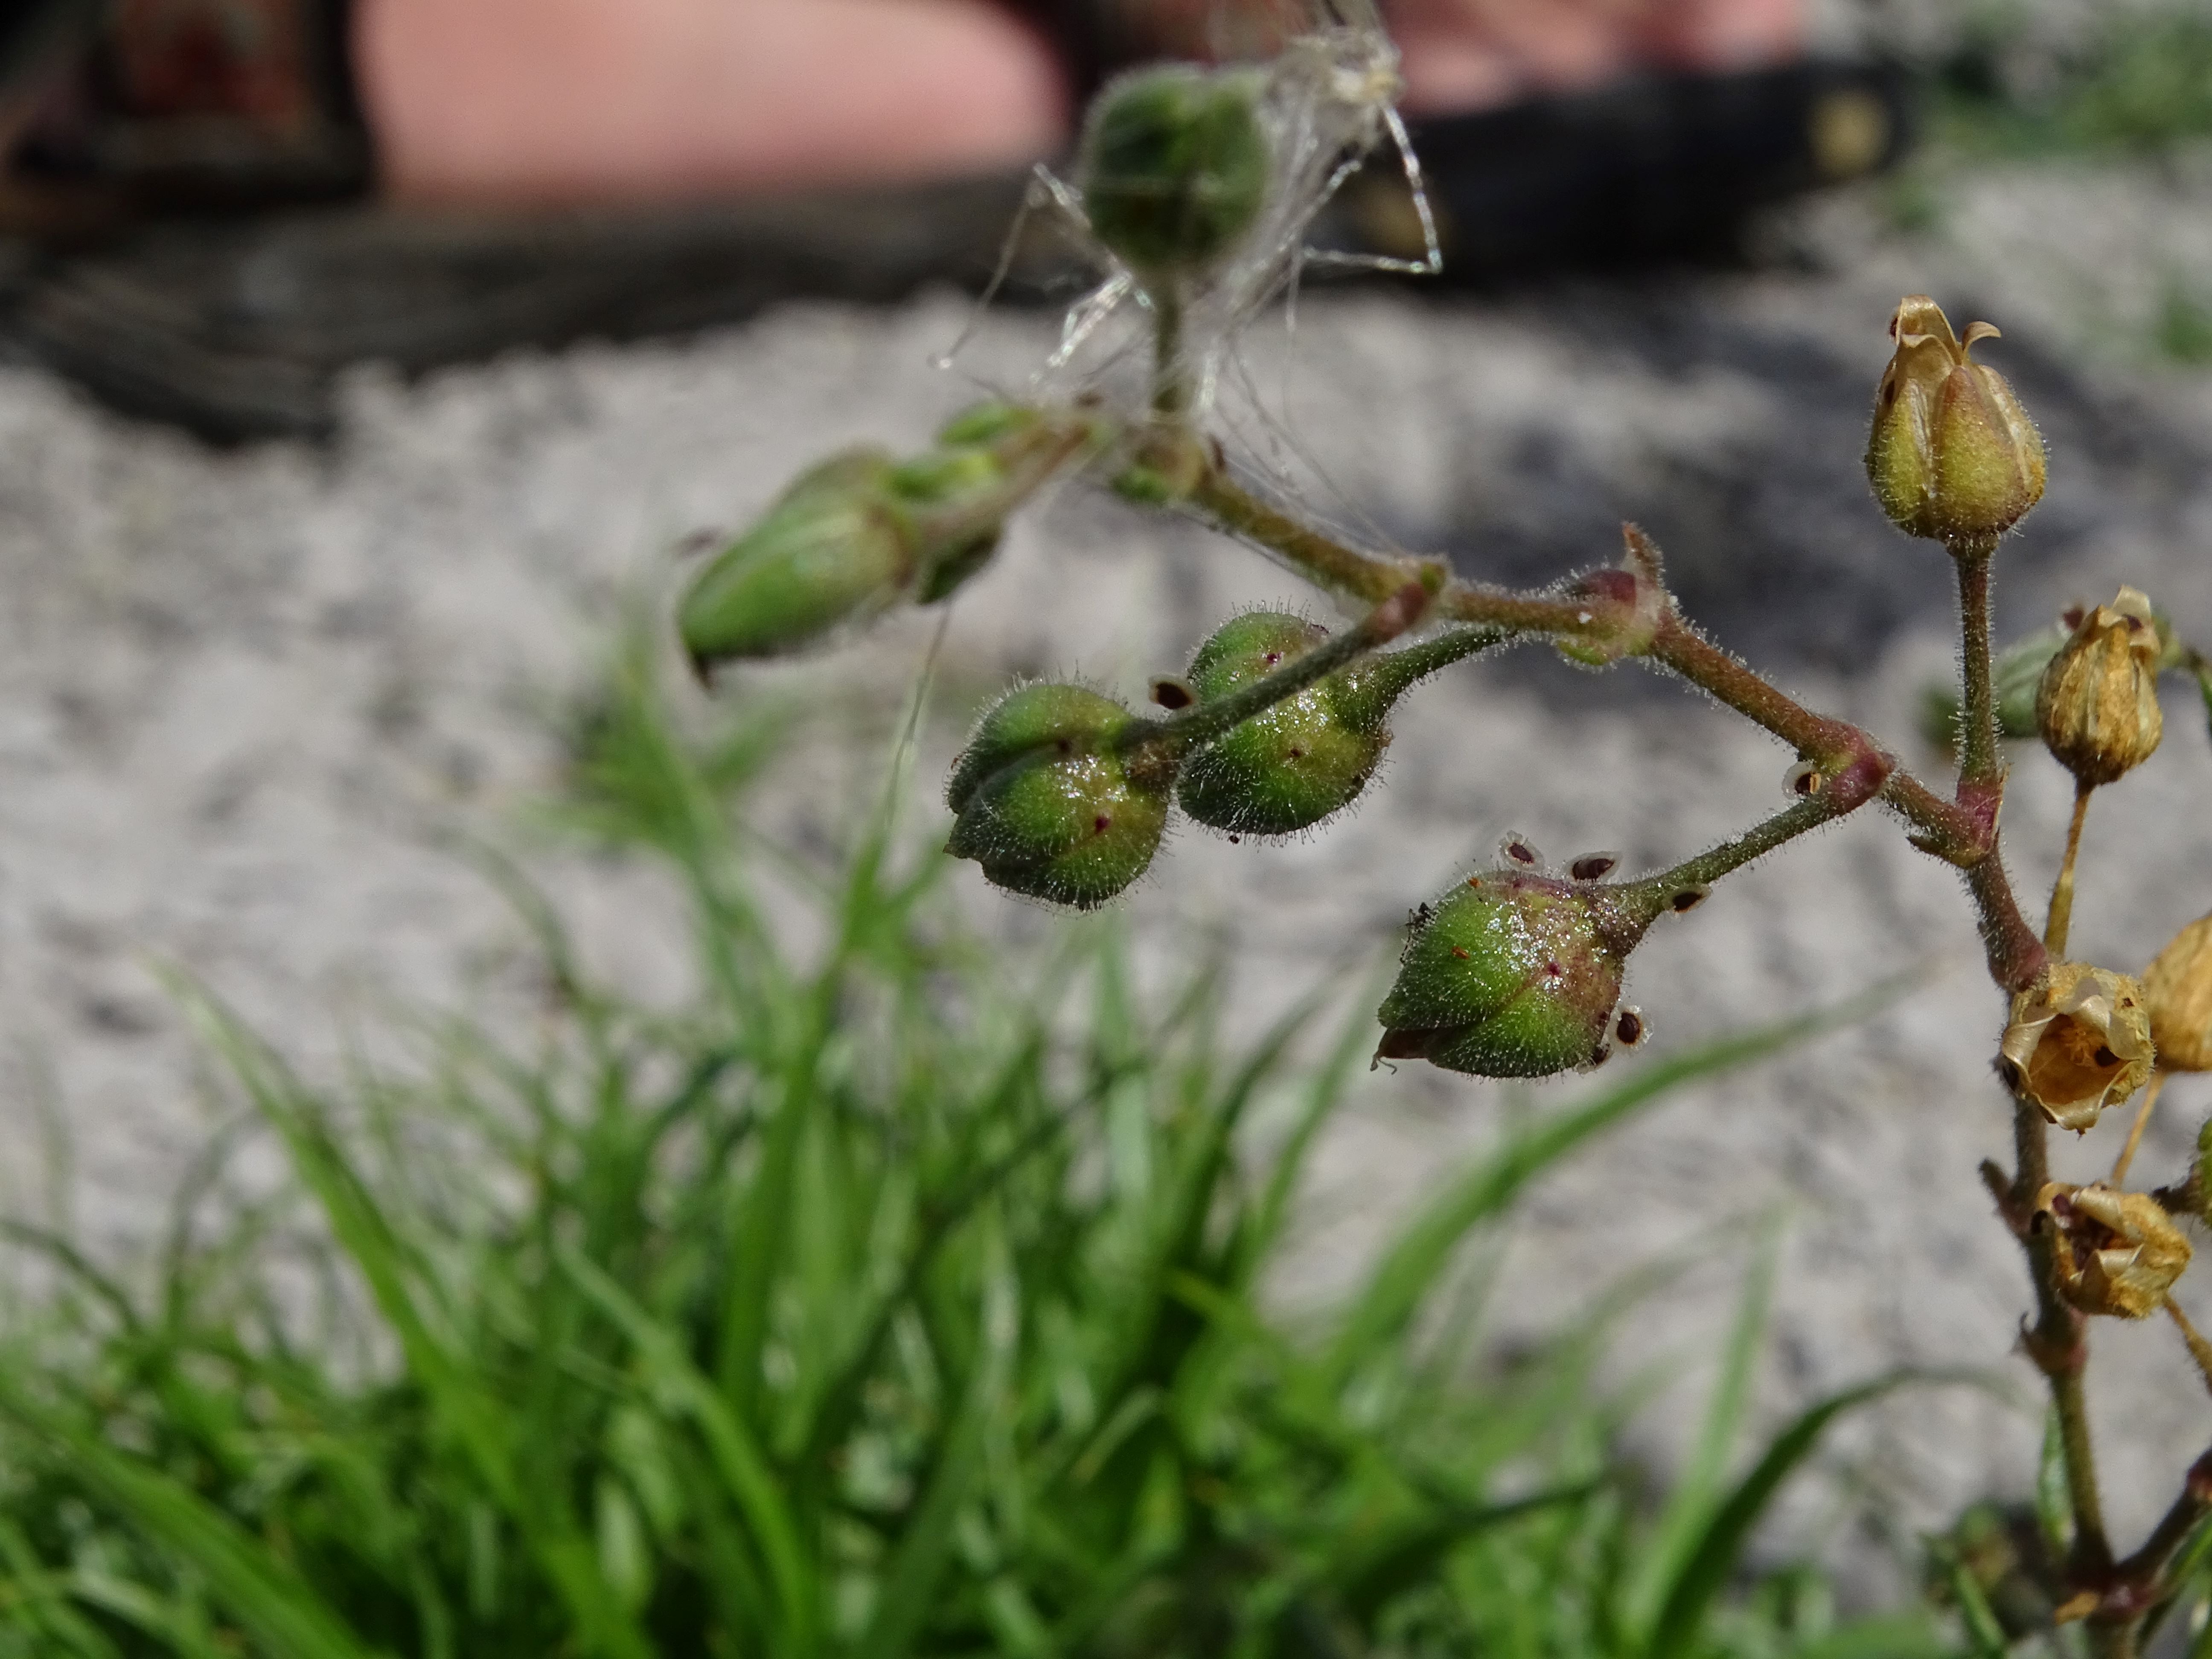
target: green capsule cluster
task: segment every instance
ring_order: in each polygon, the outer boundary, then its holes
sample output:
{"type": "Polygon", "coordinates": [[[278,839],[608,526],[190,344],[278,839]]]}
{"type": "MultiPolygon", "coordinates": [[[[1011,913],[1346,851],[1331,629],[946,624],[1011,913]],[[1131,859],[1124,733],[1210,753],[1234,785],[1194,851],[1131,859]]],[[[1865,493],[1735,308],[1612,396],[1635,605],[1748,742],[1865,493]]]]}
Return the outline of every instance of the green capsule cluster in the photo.
{"type": "Polygon", "coordinates": [[[1377,1016],[1385,1029],[1377,1059],[1419,1058],[1448,1070],[1486,1077],[1538,1078],[1601,1063],[1616,1045],[1632,1045],[1644,1036],[1641,1017],[1620,1005],[1626,959],[1649,925],[1650,915],[1616,902],[1607,890],[1592,882],[1559,878],[1526,869],[1505,869],[1472,876],[1420,913],[1403,953],[1400,972],[1377,1016]]]}
{"type": "Polygon", "coordinates": [[[875,447],[850,450],[810,470],[790,485],[757,522],[712,560],[690,585],[678,610],[678,629],[693,663],[702,672],[724,660],[770,657],[803,649],[902,600],[929,605],[946,598],[987,562],[1000,542],[1006,516],[1055,472],[1095,452],[1106,435],[1101,425],[1081,415],[1054,414],[994,402],[967,411],[946,427],[931,449],[902,463],[875,447]]]}
{"type": "MultiPolygon", "coordinates": [[[[1228,833],[1263,836],[1289,836],[1320,823],[1356,799],[1376,771],[1390,738],[1385,717],[1399,690],[1384,658],[1343,669],[1237,726],[1191,758],[1182,770],[1176,792],[1182,809],[1196,822],[1228,833]]],[[[1231,620],[1200,647],[1185,678],[1200,702],[1218,699],[1316,648],[1328,637],[1326,629],[1289,613],[1259,610],[1231,620]]]]}
{"type": "Polygon", "coordinates": [[[1135,70],[1110,85],[1093,104],[1084,141],[1078,177],[1086,214],[1098,240],[1145,279],[1200,274],[1234,251],[1253,228],[1266,201],[1271,170],[1270,148],[1258,113],[1263,77],[1248,70],[1211,70],[1176,63],[1135,70]]]}
{"type": "Polygon", "coordinates": [[[1036,684],[1009,693],[984,716],[947,781],[946,803],[958,815],[946,850],[953,856],[976,860],[987,878],[1002,889],[1078,908],[1091,908],[1117,896],[1147,870],[1165,832],[1172,775],[1140,745],[1126,743],[1138,718],[1122,705],[1085,687],[1036,684]]]}

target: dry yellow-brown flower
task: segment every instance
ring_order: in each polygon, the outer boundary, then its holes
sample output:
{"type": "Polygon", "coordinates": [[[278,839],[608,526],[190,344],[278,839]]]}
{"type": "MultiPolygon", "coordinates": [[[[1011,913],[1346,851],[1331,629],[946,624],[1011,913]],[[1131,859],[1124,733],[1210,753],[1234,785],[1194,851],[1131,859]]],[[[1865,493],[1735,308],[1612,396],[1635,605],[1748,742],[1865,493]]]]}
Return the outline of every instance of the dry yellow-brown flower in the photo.
{"type": "Polygon", "coordinates": [[[2037,724],[2049,751],[2087,787],[2109,785],[2154,753],[2162,736],[2162,718],[2155,686],[2160,645],[2150,601],[2136,588],[2122,586],[2111,605],[2099,605],[2081,617],[2069,640],[2052,658],[2039,682],[2036,702],[2037,724]]]}
{"type": "Polygon", "coordinates": [[[2016,998],[2001,1045],[2001,1067],[2009,1085],[2061,1127],[2084,1131],[2094,1124],[2103,1110],[2128,1098],[2148,1079],[2155,1056],[2144,994],[2136,979],[2078,962],[2050,963],[2029,990],[2016,998]]]}
{"type": "Polygon", "coordinates": [[[2156,957],[2142,979],[2160,1066],[2169,1071],[2212,1071],[2212,915],[2184,927],[2156,957]]]}
{"type": "Polygon", "coordinates": [[[2146,1194],[2120,1192],[2100,1183],[2079,1188],[2056,1182],[2044,1186],[2037,1199],[2037,1212],[2050,1218],[2057,1248],[2057,1264],[2062,1292],[2071,1304],[2085,1313],[2140,1319],[2157,1311],[2192,1257],[2189,1243],[2157,1200],[2146,1194]]]}

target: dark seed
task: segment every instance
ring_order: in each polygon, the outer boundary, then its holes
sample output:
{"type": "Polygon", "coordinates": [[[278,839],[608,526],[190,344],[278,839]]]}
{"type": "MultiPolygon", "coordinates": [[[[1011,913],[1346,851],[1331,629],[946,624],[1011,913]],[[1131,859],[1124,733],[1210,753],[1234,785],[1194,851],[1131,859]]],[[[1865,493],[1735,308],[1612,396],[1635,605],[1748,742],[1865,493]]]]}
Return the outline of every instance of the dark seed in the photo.
{"type": "Polygon", "coordinates": [[[2100,1066],[2109,1066],[2118,1063],[2118,1056],[2107,1046],[2100,1046],[2094,1056],[2094,1063],[2100,1066]]]}
{"type": "Polygon", "coordinates": [[[1170,677],[1162,677],[1152,683],[1150,694],[1154,705],[1172,712],[1190,707],[1196,701],[1190,687],[1181,680],[1170,677]]]}
{"type": "Polygon", "coordinates": [[[1686,913],[1694,908],[1704,901],[1707,896],[1705,892],[1695,890],[1686,890],[1676,894],[1670,902],[1671,908],[1677,914],[1686,913]]]}
{"type": "Polygon", "coordinates": [[[1616,1023],[1615,1034],[1620,1042],[1626,1046],[1633,1046],[1640,1041],[1644,1031],[1643,1024],[1638,1015],[1632,1012],[1623,1011],[1616,1023]]]}
{"type": "Polygon", "coordinates": [[[1577,881],[1598,881],[1617,866],[1618,860],[1610,855],[1596,854],[1577,860],[1571,867],[1571,875],[1577,881]]]}
{"type": "Polygon", "coordinates": [[[1094,833],[1103,834],[1111,826],[1111,817],[1105,814],[1100,814],[1094,817],[1094,833]]]}

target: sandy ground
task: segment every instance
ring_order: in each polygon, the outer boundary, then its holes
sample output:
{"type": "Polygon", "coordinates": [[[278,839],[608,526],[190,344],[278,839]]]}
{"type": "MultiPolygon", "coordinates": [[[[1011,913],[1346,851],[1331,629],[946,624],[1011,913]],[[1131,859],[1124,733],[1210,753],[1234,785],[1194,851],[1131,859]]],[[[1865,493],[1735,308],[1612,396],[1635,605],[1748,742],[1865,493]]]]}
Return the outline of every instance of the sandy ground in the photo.
{"type": "MultiPolygon", "coordinates": [[[[665,590],[683,532],[740,523],[799,465],[855,438],[911,446],[969,390],[930,365],[966,316],[949,295],[887,313],[796,307],[696,342],[522,356],[408,386],[363,371],[337,447],[219,453],[106,416],[34,372],[0,370],[0,1018],[10,1204],[40,1211],[65,1144],[77,1221],[114,1252],[155,1233],[165,1194],[211,1121],[194,1049],[154,975],[166,963],[202,975],[284,1049],[323,1069],[395,1005],[445,1005],[498,975],[517,929],[451,845],[457,832],[507,836],[554,762],[547,711],[593,672],[624,602],[665,590]]],[[[1916,766],[1936,764],[1912,734],[1921,687],[1948,672],[1947,573],[1941,553],[1891,533],[1867,497],[1856,459],[1896,296],[1922,288],[2008,331],[1989,356],[2012,374],[2051,439],[2051,496],[2004,556],[2001,636],[2129,580],[2212,635],[2212,378],[2155,363],[2148,343],[2166,270],[2205,269],[2205,168],[2185,162],[2156,178],[2085,170],[1982,178],[1911,241],[1881,230],[1876,197],[1837,202],[1779,230],[1771,268],[1474,302],[1367,291],[1309,301],[1293,353],[1266,331],[1252,344],[1265,386],[1293,359],[1288,417],[1354,505],[1409,546],[1449,550],[1468,571],[1534,580],[1610,556],[1624,515],[1662,540],[1692,615],[1796,690],[1878,726],[1916,766]]],[[[1763,1412],[1899,1364],[1992,1368],[2027,1400],[2033,1378],[2008,1352],[2027,1285],[1973,1172],[2007,1144],[2007,1108],[1987,1069],[1997,1019],[1956,882],[1869,813],[1729,883],[1698,915],[1658,928],[1630,980],[1664,1048],[1841,998],[1915,964],[1925,983],[1875,1020],[1665,1106],[1541,1184],[1512,1234],[1480,1245],[1503,1337],[1538,1330],[1638,1264],[1686,1249],[1697,1265],[1626,1331],[1621,1372],[1663,1358],[1677,1377],[1645,1419],[1654,1448],[1678,1443],[1764,1218],[1785,1239],[1763,1412]]],[[[1516,829],[1557,854],[1616,848],[1634,868],[1670,862],[1778,805],[1788,756],[1762,735],[1640,670],[1593,678],[1528,653],[1461,670],[1408,708],[1386,781],[1351,822],[1289,848],[1178,839],[1130,907],[1163,965],[1210,929],[1226,933],[1249,1018],[1310,985],[1315,962],[1382,950],[1407,910],[1516,829]]],[[[1298,599],[1297,585],[1253,554],[1075,492],[1026,520],[953,611],[944,649],[939,754],[974,701],[1011,672],[1064,668],[1133,695],[1240,604],[1298,599]]],[[[2081,951],[2133,968],[2212,899],[2212,754],[2192,692],[2174,685],[2162,751],[2097,805],[2075,927],[2081,951]]],[[[1553,1106],[1590,1084],[1513,1092],[1415,1069],[1375,1074],[1326,1152],[1293,1287],[1304,1295],[1341,1281],[1409,1198],[1528,1103],[1553,1106]]],[[[1899,1534],[2029,1477],[2035,1413],[1954,1389],[1918,1392],[1837,1437],[1838,1456],[1899,1534]]],[[[2117,1528],[2131,1536],[2162,1509],[2212,1419],[2167,1328],[2104,1327],[2093,1382],[2117,1528]]],[[[651,996],[681,984],[676,933],[654,890],[621,871],[574,857],[544,865],[609,969],[651,996]]],[[[2013,866],[2031,891],[2053,872],[2070,786],[2051,763],[2023,750],[2005,820],[2013,866]]],[[[933,624],[905,618],[811,670],[813,684],[887,711],[927,650],[933,624]]],[[[963,361],[983,379],[1014,380],[1049,348],[1050,318],[996,318],[963,361]]],[[[2141,1167],[2178,1176],[2209,1091],[2177,1084],[2141,1167]]],[[[1832,1529],[1853,1506],[1805,1498],[1788,1536],[1867,1553],[1832,1529]]],[[[832,812],[837,767],[799,768],[780,811],[832,812]]],[[[959,878],[978,918],[1017,934],[1041,925],[969,875],[959,878]]],[[[2110,1127],[2062,1153],[2070,1171],[2101,1169],[2122,1132],[2110,1127]]]]}

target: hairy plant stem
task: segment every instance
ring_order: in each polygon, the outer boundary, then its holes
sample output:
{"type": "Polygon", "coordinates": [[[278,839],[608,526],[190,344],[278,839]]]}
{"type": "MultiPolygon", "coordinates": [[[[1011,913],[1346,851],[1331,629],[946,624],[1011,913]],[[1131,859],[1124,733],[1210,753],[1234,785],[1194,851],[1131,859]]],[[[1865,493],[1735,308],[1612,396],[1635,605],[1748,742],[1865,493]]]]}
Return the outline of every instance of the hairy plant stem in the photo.
{"type": "MultiPolygon", "coordinates": [[[[2068,1566],[2069,1579],[2086,1589],[2100,1590],[2110,1577],[2114,1559],[2104,1521],[2083,1379],[2087,1358],[2087,1319],[2063,1299],[2060,1285],[2057,1240],[2048,1218],[2036,1212],[2036,1199],[2050,1178],[2049,1127],[2039,1106],[2018,1095],[2014,1098],[2016,1170],[2010,1196],[2012,1218],[2023,1246],[2037,1302],[2037,1322],[2024,1334],[2024,1346],[2047,1381],[2058,1425],[2074,1535],[2068,1566]]],[[[2001,802],[2002,767],[1996,732],[1990,635],[1990,548],[1976,544],[1954,548],[1958,575],[1961,633],[1960,799],[1979,789],[2001,802]]],[[[2077,798],[2074,841],[2051,897],[2042,948],[2053,954],[2063,952],[2070,913],[2071,873],[2086,793],[2077,798]]],[[[2124,1659],[2134,1651],[2133,1630],[2092,1615],[2088,1630],[2093,1651],[2102,1659],[2124,1659]]]]}
{"type": "MultiPolygon", "coordinates": [[[[1885,769],[1879,796],[1913,827],[1915,846],[1966,870],[1991,975],[2003,990],[2018,992],[2032,983],[2046,960],[2042,943],[2021,914],[1996,851],[1996,808],[2002,778],[1962,785],[1958,800],[1948,800],[1893,762],[1863,729],[1808,709],[1705,637],[1680,615],[1669,596],[1655,625],[1632,605],[1599,593],[1524,592],[1454,578],[1443,581],[1434,607],[1437,615],[1504,631],[1647,657],[1776,735],[1832,777],[1880,757],[1885,769]]],[[[1442,562],[1376,554],[1350,548],[1253,496],[1216,462],[1188,495],[1189,503],[1220,528],[1273,552],[1324,589],[1376,604],[1412,578],[1437,579],[1442,562]]],[[[1989,708],[1985,560],[1981,592],[1983,706],[1989,708]]]]}
{"type": "Polygon", "coordinates": [[[1154,365],[1152,406],[1158,416],[1178,419],[1188,410],[1189,391],[1183,357],[1184,349],[1183,307],[1180,291],[1173,280],[1165,280],[1146,293],[1153,313],[1154,365]]]}
{"type": "Polygon", "coordinates": [[[2081,855],[2081,826],[2089,821],[2089,797],[2098,791],[2094,783],[2076,783],[2074,787],[2074,817],[2066,826],[2066,856],[2058,861],[2058,879],[2051,885],[2051,920],[2043,931],[2043,948],[2057,957],[2066,955],[2066,937],[2074,927],[2074,864],[2081,855]]]}
{"type": "Polygon", "coordinates": [[[1399,635],[1419,621],[1431,602],[1429,592],[1419,581],[1410,581],[1356,623],[1315,649],[1225,696],[1199,703],[1172,714],[1133,721],[1114,745],[1138,758],[1151,757],[1165,765],[1268,709],[1399,635]]]}
{"type": "Polygon", "coordinates": [[[1962,796],[1970,786],[2001,787],[2004,769],[1999,748],[1990,635],[1990,574],[1995,539],[1978,539],[1952,544],[1960,596],[1961,647],[1960,763],[1960,778],[1962,796]]]}

